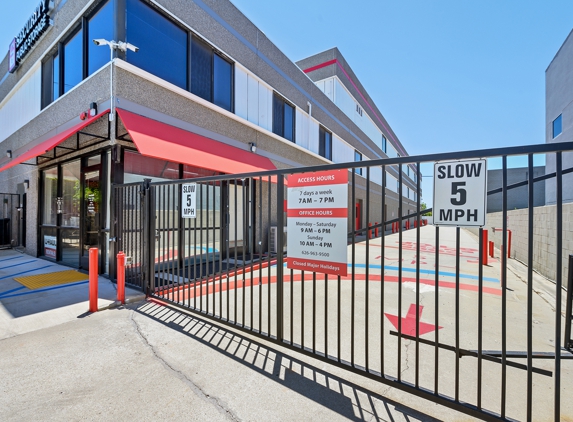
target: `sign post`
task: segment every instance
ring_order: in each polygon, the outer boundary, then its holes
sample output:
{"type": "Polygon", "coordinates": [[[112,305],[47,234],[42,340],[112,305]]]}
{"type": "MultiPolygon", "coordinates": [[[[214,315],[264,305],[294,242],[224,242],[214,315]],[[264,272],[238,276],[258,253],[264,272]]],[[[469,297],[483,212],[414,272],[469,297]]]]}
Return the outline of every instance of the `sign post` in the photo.
{"type": "Polygon", "coordinates": [[[293,174],[288,177],[288,203],[287,216],[288,255],[287,268],[347,276],[347,241],[348,207],[348,169],[309,173],[293,174]]]}
{"type": "Polygon", "coordinates": [[[485,159],[476,160],[448,161],[436,162],[434,166],[434,179],[433,216],[435,225],[454,226],[476,226],[483,227],[486,223],[487,199],[487,163],[485,159]]]}
{"type": "Polygon", "coordinates": [[[196,218],[196,183],[188,183],[182,185],[181,206],[181,212],[182,218],[196,218]]]}

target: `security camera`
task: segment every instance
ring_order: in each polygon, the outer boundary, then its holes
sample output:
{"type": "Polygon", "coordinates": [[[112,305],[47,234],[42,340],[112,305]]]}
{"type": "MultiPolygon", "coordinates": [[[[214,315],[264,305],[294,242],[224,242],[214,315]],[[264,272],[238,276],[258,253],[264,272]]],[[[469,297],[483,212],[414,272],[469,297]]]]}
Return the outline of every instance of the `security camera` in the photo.
{"type": "Polygon", "coordinates": [[[93,39],[94,44],[98,46],[105,45],[107,44],[107,41],[104,39],[93,39]]]}
{"type": "Polygon", "coordinates": [[[122,42],[122,41],[118,43],[118,49],[125,52],[128,49],[133,52],[138,52],[139,48],[130,43],[124,42],[122,42]]]}
{"type": "Polygon", "coordinates": [[[127,43],[127,48],[136,53],[138,52],[139,48],[129,43],[127,43]]]}

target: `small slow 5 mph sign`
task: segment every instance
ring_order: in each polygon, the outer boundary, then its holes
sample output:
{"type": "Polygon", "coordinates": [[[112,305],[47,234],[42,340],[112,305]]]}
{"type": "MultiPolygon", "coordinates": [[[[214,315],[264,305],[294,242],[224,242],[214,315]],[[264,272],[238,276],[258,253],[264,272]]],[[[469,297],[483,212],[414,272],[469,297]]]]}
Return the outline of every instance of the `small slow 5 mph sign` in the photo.
{"type": "Polygon", "coordinates": [[[487,176],[486,159],[477,160],[451,161],[436,162],[434,166],[434,191],[433,216],[435,225],[454,226],[484,226],[486,221],[487,176]]]}

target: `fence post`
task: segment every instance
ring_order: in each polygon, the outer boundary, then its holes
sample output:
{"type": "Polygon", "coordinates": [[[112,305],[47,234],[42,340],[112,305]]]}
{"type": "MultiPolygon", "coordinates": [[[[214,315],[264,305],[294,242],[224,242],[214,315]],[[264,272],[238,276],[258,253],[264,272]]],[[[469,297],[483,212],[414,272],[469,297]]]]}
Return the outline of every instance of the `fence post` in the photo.
{"type": "Polygon", "coordinates": [[[143,217],[141,220],[143,224],[143,260],[142,264],[143,272],[142,287],[147,296],[154,292],[155,272],[155,246],[156,242],[155,223],[155,201],[151,197],[152,188],[151,187],[151,179],[144,179],[141,186],[141,193],[143,197],[143,217]]]}
{"type": "Polygon", "coordinates": [[[123,251],[119,251],[117,255],[117,299],[121,304],[125,304],[125,255],[123,251]]]}
{"type": "MultiPolygon", "coordinates": [[[[277,312],[276,316],[277,320],[277,340],[282,343],[284,334],[283,290],[284,288],[284,252],[283,254],[284,234],[283,230],[284,224],[284,213],[279,211],[277,213],[277,243],[279,246],[277,250],[277,268],[276,272],[277,278],[277,312]]],[[[279,207],[276,209],[280,210],[280,205],[284,203],[284,176],[280,174],[277,177],[277,203],[279,207]]]]}
{"type": "Polygon", "coordinates": [[[568,270],[568,281],[567,294],[566,309],[565,332],[564,347],[569,348],[569,349],[573,348],[573,335],[572,331],[573,309],[573,255],[569,255],[568,270]]]}
{"type": "Polygon", "coordinates": [[[98,248],[90,248],[89,251],[89,312],[98,312],[98,248]]]}

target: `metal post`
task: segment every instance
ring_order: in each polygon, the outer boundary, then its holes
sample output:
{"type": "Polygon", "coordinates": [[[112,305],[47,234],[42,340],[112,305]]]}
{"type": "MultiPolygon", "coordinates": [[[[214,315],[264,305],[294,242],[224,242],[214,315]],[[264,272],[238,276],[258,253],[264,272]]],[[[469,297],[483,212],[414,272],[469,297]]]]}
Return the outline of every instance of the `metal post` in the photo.
{"type": "Polygon", "coordinates": [[[121,304],[125,304],[125,255],[123,251],[119,251],[117,255],[117,299],[121,304]]]}
{"type": "Polygon", "coordinates": [[[90,248],[89,251],[89,312],[98,312],[98,248],[90,248]]]}

